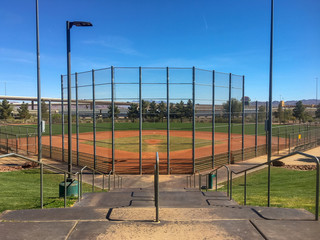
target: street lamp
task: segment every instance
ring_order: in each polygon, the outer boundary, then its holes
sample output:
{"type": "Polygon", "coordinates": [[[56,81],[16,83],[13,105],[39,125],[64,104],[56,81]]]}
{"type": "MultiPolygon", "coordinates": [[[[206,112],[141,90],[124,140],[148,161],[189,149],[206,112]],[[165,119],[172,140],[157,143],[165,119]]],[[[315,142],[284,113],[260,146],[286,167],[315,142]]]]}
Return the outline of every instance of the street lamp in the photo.
{"type": "MultiPolygon", "coordinates": [[[[70,22],[66,20],[67,40],[67,77],[68,83],[67,81],[68,97],[68,172],[71,173],[72,171],[72,131],[71,104],[71,63],[70,56],[71,58],[70,49],[70,30],[72,26],[83,27],[88,27],[93,25],[89,22],[77,21],[70,22]]],[[[68,174],[68,181],[71,181],[71,176],[72,175],[68,174]]]]}

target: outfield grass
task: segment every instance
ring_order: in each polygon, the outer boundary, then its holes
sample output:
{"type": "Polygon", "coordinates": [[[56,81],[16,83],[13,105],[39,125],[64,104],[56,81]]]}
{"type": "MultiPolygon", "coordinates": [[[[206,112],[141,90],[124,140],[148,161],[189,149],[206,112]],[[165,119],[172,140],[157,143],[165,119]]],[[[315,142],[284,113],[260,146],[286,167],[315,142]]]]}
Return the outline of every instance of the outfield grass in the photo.
{"type": "MultiPolygon", "coordinates": [[[[33,169],[29,170],[25,170],[8,172],[0,172],[0,212],[5,210],[28,209],[39,208],[40,204],[40,180],[39,169],[33,169]]],[[[46,170],[44,172],[44,208],[56,208],[64,206],[64,198],[59,198],[59,183],[63,181],[64,177],[60,175],[52,173],[46,170]]],[[[92,186],[88,184],[83,183],[83,192],[88,192],[92,191],[92,186]]],[[[73,205],[77,200],[77,198],[67,198],[67,206],[73,205]]],[[[101,191],[101,188],[96,188],[96,191],[101,191]]]]}
{"type": "MultiPolygon", "coordinates": [[[[167,136],[163,135],[146,135],[142,137],[142,152],[167,152],[167,136]]],[[[132,137],[127,137],[115,138],[115,145],[117,150],[121,150],[131,152],[139,152],[139,136],[134,136],[132,137]]],[[[176,151],[180,150],[191,149],[192,145],[192,138],[182,137],[170,136],[170,151],[176,151]]],[[[112,149],[112,139],[107,139],[105,140],[100,140],[96,142],[96,146],[108,148],[112,149]]],[[[207,140],[196,138],[195,143],[196,147],[211,146],[211,140],[207,140]]],[[[86,141],[81,143],[93,145],[93,141],[86,141]]],[[[215,144],[219,144],[223,142],[220,141],[215,141],[215,144]]]]}
{"type": "MultiPolygon", "coordinates": [[[[316,173],[316,171],[305,171],[291,170],[282,168],[272,167],[271,170],[271,193],[270,198],[272,207],[299,208],[303,208],[315,214],[316,173]]],[[[247,205],[260,206],[267,206],[267,168],[253,173],[247,174],[247,205]]],[[[232,198],[240,204],[244,204],[244,177],[240,177],[233,180],[233,191],[232,198]]],[[[227,191],[226,186],[218,190],[227,191]]]]}
{"type": "MultiPolygon", "coordinates": [[[[287,137],[287,134],[295,132],[296,133],[301,132],[303,136],[303,127],[299,127],[298,125],[273,125],[273,134],[278,137],[278,131],[281,138],[287,137]]],[[[0,130],[4,132],[12,132],[15,134],[26,134],[28,128],[28,133],[37,133],[36,125],[12,125],[6,128],[1,126],[0,130]]],[[[170,124],[170,130],[187,131],[192,131],[192,122],[186,122],[172,121],[170,124]]],[[[139,122],[137,121],[135,122],[115,122],[115,130],[139,130],[139,122]]],[[[142,130],[166,130],[167,125],[166,122],[144,122],[142,126],[142,130]]],[[[212,132],[212,124],[209,122],[196,122],[195,127],[196,131],[205,131],[212,132]]],[[[112,127],[111,122],[106,122],[100,123],[96,122],[96,131],[111,131],[112,127]]],[[[93,123],[79,123],[79,133],[93,132],[93,123]]],[[[215,132],[228,133],[228,123],[215,123],[215,132]]],[[[255,123],[246,123],[244,127],[245,133],[247,135],[255,135],[255,123]]],[[[62,135],[62,130],[61,123],[57,124],[52,124],[52,135],[62,135]]],[[[232,123],[232,133],[237,134],[242,134],[242,128],[241,123],[232,123]]],[[[265,136],[265,127],[264,123],[258,123],[258,136],[265,136]]],[[[44,136],[49,135],[49,126],[50,125],[46,124],[46,130],[43,134],[44,136]]],[[[76,134],[76,125],[72,123],[72,132],[76,134]]],[[[67,123],[65,125],[65,135],[68,132],[67,123]]]]}

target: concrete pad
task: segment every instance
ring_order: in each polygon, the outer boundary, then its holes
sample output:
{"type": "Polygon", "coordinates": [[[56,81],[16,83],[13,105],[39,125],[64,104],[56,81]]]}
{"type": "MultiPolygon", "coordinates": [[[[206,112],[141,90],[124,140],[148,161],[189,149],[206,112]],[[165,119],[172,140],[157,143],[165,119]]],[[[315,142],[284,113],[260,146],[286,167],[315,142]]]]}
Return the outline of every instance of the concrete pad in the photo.
{"type": "Polygon", "coordinates": [[[64,240],[76,222],[70,222],[72,221],[68,222],[0,222],[0,238],[8,240],[28,239],[39,240],[60,240],[58,239],[64,240]]]}
{"type": "Polygon", "coordinates": [[[105,219],[109,209],[82,208],[55,208],[51,209],[37,209],[23,210],[7,211],[1,215],[0,220],[17,221],[40,221],[63,220],[84,220],[101,219],[105,219]]]}
{"type": "Polygon", "coordinates": [[[243,220],[245,221],[223,221],[201,222],[194,221],[186,222],[169,222],[161,221],[160,223],[144,222],[79,222],[70,236],[69,239],[101,239],[151,239],[155,240],[172,239],[218,239],[244,239],[248,240],[252,239],[254,240],[263,239],[253,226],[251,225],[249,221],[243,220]]]}
{"type": "MultiPolygon", "coordinates": [[[[221,209],[211,208],[160,208],[159,213],[161,221],[208,221],[226,219],[224,215],[221,215],[222,212],[221,209]]],[[[155,208],[115,208],[110,210],[107,219],[111,221],[153,221],[155,218],[155,208]]],[[[229,210],[229,214],[227,214],[228,219],[246,219],[238,215],[234,216],[229,210]]],[[[258,218],[253,212],[251,216],[258,218]]],[[[248,217],[248,213],[244,215],[248,217]]]]}
{"type": "Polygon", "coordinates": [[[304,209],[298,209],[284,208],[268,207],[253,207],[251,206],[250,208],[259,215],[262,219],[269,220],[314,220],[315,216],[311,213],[304,209]]]}
{"type": "Polygon", "coordinates": [[[130,206],[131,197],[132,193],[131,191],[126,191],[128,192],[110,192],[90,193],[84,194],[83,199],[79,202],[74,205],[74,207],[95,207],[100,208],[121,207],[125,207],[130,206]]]}
{"type": "Polygon", "coordinates": [[[320,222],[314,221],[283,221],[271,220],[267,221],[259,220],[254,220],[252,221],[267,239],[280,240],[284,240],[288,239],[293,240],[307,239],[310,240],[315,239],[320,239],[320,222]]]}

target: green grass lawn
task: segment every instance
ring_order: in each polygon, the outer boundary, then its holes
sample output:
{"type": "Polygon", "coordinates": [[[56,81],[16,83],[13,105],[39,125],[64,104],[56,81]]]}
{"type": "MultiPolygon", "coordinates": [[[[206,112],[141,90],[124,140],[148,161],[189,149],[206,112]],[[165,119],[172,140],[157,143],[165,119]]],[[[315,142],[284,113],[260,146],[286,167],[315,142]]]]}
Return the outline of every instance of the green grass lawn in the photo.
{"type": "MultiPolygon", "coordinates": [[[[39,208],[40,204],[40,180],[39,169],[33,169],[29,170],[25,170],[9,172],[0,172],[0,212],[5,210],[28,209],[39,208]]],[[[44,170],[44,208],[56,208],[64,206],[64,198],[59,198],[59,183],[63,181],[64,177],[60,175],[51,173],[51,172],[44,170]]],[[[92,186],[84,183],[83,186],[83,192],[88,192],[92,191],[92,186]]],[[[74,204],[77,200],[77,198],[67,198],[67,205],[70,206],[74,204]]],[[[101,191],[101,188],[96,188],[96,191],[101,191]]]]}
{"type": "MultiPolygon", "coordinates": [[[[316,171],[303,171],[291,170],[282,168],[272,167],[271,170],[271,193],[270,198],[272,207],[299,208],[303,208],[315,214],[316,171]]],[[[247,175],[247,205],[260,206],[267,206],[267,168],[247,175]]],[[[244,204],[244,177],[240,177],[233,180],[233,191],[232,198],[240,204],[244,204]]],[[[219,190],[226,191],[226,185],[219,190]]]]}
{"type": "MultiPolygon", "coordinates": [[[[142,152],[167,152],[167,136],[163,135],[146,135],[142,137],[142,152]]],[[[129,137],[115,138],[115,143],[116,149],[125,151],[134,152],[139,152],[139,136],[135,136],[133,137],[129,137]]],[[[192,138],[184,137],[180,137],[170,136],[170,150],[173,151],[183,150],[192,148],[192,138]]],[[[108,148],[112,148],[112,139],[107,139],[105,140],[100,140],[96,142],[96,146],[108,148]]],[[[195,143],[196,147],[211,146],[211,140],[207,140],[196,138],[195,143]]],[[[81,142],[86,144],[93,145],[93,141],[84,141],[86,142],[81,142]]],[[[215,141],[216,144],[223,143],[220,141],[215,141]]]]}
{"type": "MultiPolygon", "coordinates": [[[[303,132],[304,128],[297,125],[273,125],[273,134],[278,137],[278,130],[281,137],[285,137],[290,133],[294,133],[303,132]]],[[[26,134],[26,132],[34,134],[37,132],[36,125],[11,125],[13,126],[1,127],[0,131],[5,132],[11,132],[15,134],[26,134]]],[[[175,120],[170,123],[170,130],[188,131],[192,131],[192,123],[185,120],[185,122],[180,122],[175,120]]],[[[134,123],[130,122],[115,122],[115,130],[139,130],[139,122],[135,121],[134,123]]],[[[167,125],[165,121],[163,122],[144,122],[142,128],[145,130],[166,130],[167,125]]],[[[212,124],[209,122],[196,122],[195,127],[197,131],[212,131],[212,124]]],[[[96,131],[111,131],[111,122],[106,122],[100,123],[96,122],[96,131]]],[[[79,126],[79,132],[82,133],[89,132],[93,132],[93,123],[81,123],[79,126]]],[[[215,132],[228,133],[228,123],[215,123],[215,132]]],[[[244,128],[247,135],[255,135],[255,123],[246,123],[244,128]]],[[[57,124],[52,124],[52,131],[53,135],[62,135],[62,130],[61,123],[57,124]]],[[[238,134],[242,134],[242,128],[241,123],[232,123],[232,133],[238,134]]],[[[265,128],[264,123],[258,123],[258,135],[263,136],[265,135],[265,128]]],[[[43,134],[44,136],[49,135],[49,126],[50,125],[46,124],[46,130],[43,134]]],[[[72,132],[76,134],[76,126],[74,123],[72,126],[72,132]]],[[[68,132],[67,127],[67,123],[65,123],[65,135],[68,132]]]]}

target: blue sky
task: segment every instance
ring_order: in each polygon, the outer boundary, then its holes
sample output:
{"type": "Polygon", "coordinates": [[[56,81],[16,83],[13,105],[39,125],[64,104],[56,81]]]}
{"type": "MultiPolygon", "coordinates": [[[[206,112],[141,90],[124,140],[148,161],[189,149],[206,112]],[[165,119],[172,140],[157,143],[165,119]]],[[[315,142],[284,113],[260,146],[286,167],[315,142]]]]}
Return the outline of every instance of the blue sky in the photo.
{"type": "MultiPolygon", "coordinates": [[[[82,0],[54,1],[39,0],[40,18],[40,42],[42,95],[48,97],[60,97],[60,74],[66,74],[66,49],[65,20],[81,20],[93,22],[94,28],[73,28],[71,33],[72,41],[72,73],[111,66],[119,66],[196,67],[237,74],[246,76],[246,94],[253,100],[268,100],[270,21],[270,0],[203,0],[193,1],[185,0],[137,1],[111,0],[107,1],[97,0],[86,1],[82,0]]],[[[315,98],[315,77],[320,78],[320,0],[275,0],[274,74],[274,100],[279,100],[280,94],[284,100],[304,99],[315,98]]],[[[36,96],[36,56],[35,21],[35,0],[12,0],[2,2],[0,10],[0,18],[2,22],[2,32],[0,40],[0,95],[4,95],[4,81],[7,87],[7,95],[28,96],[36,96]]]]}

